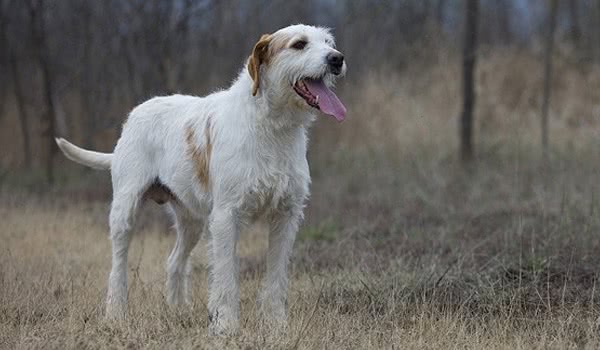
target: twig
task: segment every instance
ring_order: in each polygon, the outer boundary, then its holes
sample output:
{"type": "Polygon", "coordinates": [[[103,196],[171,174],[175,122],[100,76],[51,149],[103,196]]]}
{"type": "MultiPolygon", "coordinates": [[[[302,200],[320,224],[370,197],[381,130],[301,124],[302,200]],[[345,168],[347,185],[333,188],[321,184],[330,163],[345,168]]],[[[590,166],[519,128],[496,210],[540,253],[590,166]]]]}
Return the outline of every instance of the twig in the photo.
{"type": "Polygon", "coordinates": [[[373,299],[377,299],[378,296],[376,295],[370,287],[363,279],[359,277],[358,279],[361,284],[366,288],[368,292],[371,296],[373,299]]]}
{"type": "Polygon", "coordinates": [[[447,267],[440,277],[439,277],[434,285],[433,289],[437,289],[439,285],[443,279],[452,268],[456,265],[459,260],[457,257],[448,267],[447,267]]]}
{"type": "Polygon", "coordinates": [[[300,332],[294,344],[290,349],[297,349],[299,345],[299,344],[303,337],[305,332],[310,324],[316,312],[318,306],[320,302],[322,296],[322,292],[324,287],[324,281],[323,281],[320,288],[318,297],[314,305],[310,315],[307,322],[302,324],[300,332]]]}

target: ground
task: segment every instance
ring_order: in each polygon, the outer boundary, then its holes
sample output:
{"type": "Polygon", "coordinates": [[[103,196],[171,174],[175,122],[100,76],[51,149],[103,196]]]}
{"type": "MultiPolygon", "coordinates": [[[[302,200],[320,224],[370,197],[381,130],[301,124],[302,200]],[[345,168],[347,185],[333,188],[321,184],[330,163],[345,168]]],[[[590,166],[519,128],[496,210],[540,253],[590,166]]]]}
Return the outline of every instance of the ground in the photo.
{"type": "MultiPolygon", "coordinates": [[[[107,233],[108,194],[60,189],[46,191],[3,189],[0,195],[0,282],[0,346],[4,348],[258,348],[360,348],[471,349],[592,348],[600,347],[600,307],[596,290],[600,260],[600,210],[597,205],[597,168],[591,158],[562,156],[555,151],[549,165],[517,153],[483,157],[465,170],[450,155],[393,161],[389,158],[341,156],[325,170],[315,171],[312,199],[294,253],[289,297],[290,321],[286,335],[273,334],[255,322],[255,297],[264,266],[265,235],[259,226],[241,238],[242,331],[238,337],[212,338],[207,336],[205,241],[193,255],[193,303],[189,308],[172,309],[164,302],[165,259],[174,243],[174,235],[159,207],[152,203],[143,211],[130,255],[130,319],[117,325],[103,320],[103,307],[110,261],[110,248],[107,233]]],[[[93,183],[109,188],[107,176],[93,183]]]]}

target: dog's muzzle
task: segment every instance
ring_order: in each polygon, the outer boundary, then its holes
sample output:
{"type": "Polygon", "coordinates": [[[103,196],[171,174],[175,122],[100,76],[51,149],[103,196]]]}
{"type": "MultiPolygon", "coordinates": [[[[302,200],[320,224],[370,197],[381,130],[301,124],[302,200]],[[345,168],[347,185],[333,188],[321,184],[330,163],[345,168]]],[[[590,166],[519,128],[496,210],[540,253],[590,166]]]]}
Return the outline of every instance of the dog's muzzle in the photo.
{"type": "Polygon", "coordinates": [[[342,71],[343,66],[344,62],[344,57],[341,53],[337,52],[332,52],[326,56],[326,59],[329,72],[335,75],[339,75],[342,71]]]}

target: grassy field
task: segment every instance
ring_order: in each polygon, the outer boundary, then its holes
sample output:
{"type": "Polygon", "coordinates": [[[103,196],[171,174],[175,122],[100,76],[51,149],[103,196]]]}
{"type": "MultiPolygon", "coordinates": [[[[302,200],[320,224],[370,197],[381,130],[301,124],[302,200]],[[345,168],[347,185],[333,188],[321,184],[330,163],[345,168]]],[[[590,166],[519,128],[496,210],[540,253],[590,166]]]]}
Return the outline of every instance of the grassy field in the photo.
{"type": "Polygon", "coordinates": [[[103,321],[103,307],[110,261],[107,221],[110,182],[107,176],[86,172],[87,180],[76,180],[71,167],[61,167],[58,186],[52,189],[17,185],[30,177],[17,174],[4,174],[0,194],[0,347],[8,349],[37,348],[139,348],[342,349],[347,348],[456,349],[595,349],[600,347],[600,304],[597,289],[600,266],[600,134],[597,119],[585,117],[597,114],[600,73],[574,71],[559,60],[551,123],[551,148],[549,163],[542,163],[537,142],[535,89],[540,77],[525,73],[537,64],[533,58],[507,55],[484,58],[480,67],[477,137],[478,160],[465,170],[458,164],[455,143],[458,71],[447,67],[409,74],[382,87],[380,75],[364,79],[362,87],[344,92],[351,114],[343,125],[320,121],[314,132],[310,153],[313,177],[312,196],[293,256],[290,293],[290,322],[287,334],[278,336],[259,326],[254,319],[255,297],[264,266],[266,237],[259,227],[241,237],[242,333],[226,339],[207,337],[205,241],[193,254],[193,305],[186,309],[170,309],[164,301],[165,261],[175,237],[158,205],[151,204],[144,209],[130,255],[130,318],[120,325],[103,321]],[[515,92],[513,80],[523,87],[515,92]]]}
{"type": "Polygon", "coordinates": [[[450,159],[424,158],[394,162],[372,158],[340,159],[340,168],[327,174],[316,175],[312,203],[308,210],[308,220],[300,235],[294,256],[290,297],[290,329],[284,337],[274,337],[254,323],[254,300],[262,272],[265,237],[260,227],[243,236],[240,244],[243,330],[239,337],[224,339],[207,338],[206,279],[203,244],[194,254],[194,304],[187,310],[172,310],[164,303],[163,288],[165,280],[164,263],[175,238],[155,204],[145,209],[130,255],[130,319],[119,325],[105,323],[101,317],[110,259],[106,220],[108,201],[87,198],[78,193],[57,192],[38,195],[6,189],[1,193],[0,316],[0,344],[5,348],[78,348],[89,347],[166,348],[227,346],[234,348],[526,348],[597,348],[600,344],[600,307],[596,290],[600,260],[600,209],[597,202],[597,168],[591,161],[555,156],[553,164],[542,171],[533,159],[514,157],[483,159],[468,174],[458,169],[450,159]],[[363,181],[368,175],[370,187],[363,181]]]}

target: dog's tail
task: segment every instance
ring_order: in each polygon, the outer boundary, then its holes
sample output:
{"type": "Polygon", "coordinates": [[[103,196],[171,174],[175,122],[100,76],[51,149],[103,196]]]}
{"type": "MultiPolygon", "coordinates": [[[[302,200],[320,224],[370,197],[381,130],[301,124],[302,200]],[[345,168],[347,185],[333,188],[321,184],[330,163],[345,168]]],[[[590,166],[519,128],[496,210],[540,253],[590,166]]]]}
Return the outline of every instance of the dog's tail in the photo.
{"type": "Polygon", "coordinates": [[[109,170],[111,167],[111,163],[113,155],[112,153],[104,153],[86,150],[75,145],[62,138],[55,138],[55,141],[66,157],[78,163],[95,169],[104,170],[109,170]]]}

